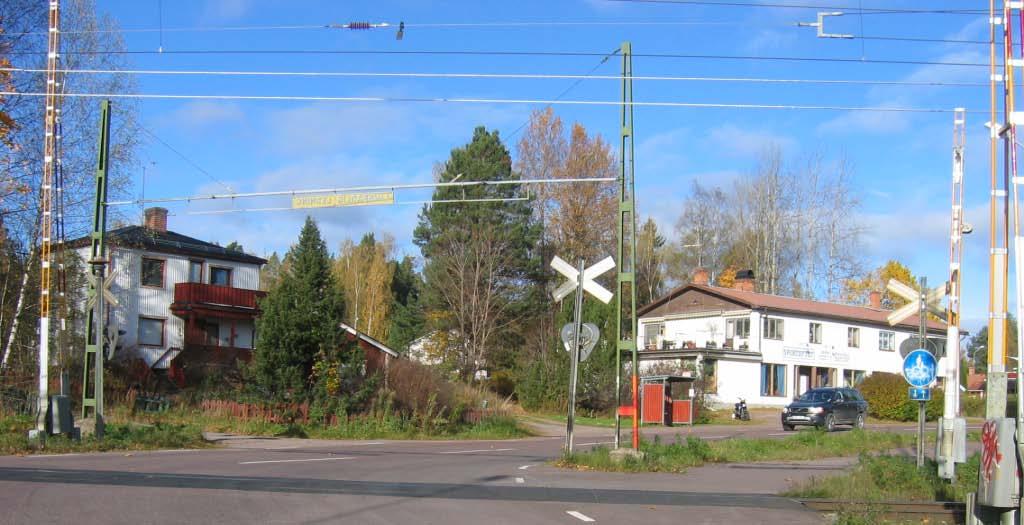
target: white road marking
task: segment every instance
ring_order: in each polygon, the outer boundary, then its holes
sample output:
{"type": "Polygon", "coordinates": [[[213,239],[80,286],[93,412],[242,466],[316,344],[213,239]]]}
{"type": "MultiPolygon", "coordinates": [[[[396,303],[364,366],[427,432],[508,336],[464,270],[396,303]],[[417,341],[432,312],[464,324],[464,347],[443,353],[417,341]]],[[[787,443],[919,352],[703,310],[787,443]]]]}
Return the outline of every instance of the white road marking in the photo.
{"type": "Polygon", "coordinates": [[[329,461],[343,460],[354,459],[354,457],[331,457],[327,458],[299,459],[277,460],[267,460],[257,461],[239,462],[240,465],[258,464],[279,463],[302,462],[329,461]]]}
{"type": "Polygon", "coordinates": [[[611,444],[615,442],[613,441],[610,441],[606,442],[599,442],[583,443],[577,444],[580,446],[600,445],[605,444],[611,444]]]}
{"type": "MultiPolygon", "coordinates": [[[[263,450],[273,451],[280,450],[289,450],[303,448],[309,448],[311,445],[296,445],[292,446],[278,447],[264,448],[263,450]]],[[[380,445],[385,444],[382,442],[368,442],[364,443],[347,443],[343,445],[347,447],[365,446],[376,445],[380,445]]]]}
{"type": "Polygon", "coordinates": [[[465,454],[470,453],[491,452],[495,452],[512,451],[517,450],[512,448],[503,448],[501,449],[477,449],[473,450],[453,451],[440,452],[440,454],[465,454]]]}
{"type": "MultiPolygon", "coordinates": [[[[731,437],[729,436],[703,436],[702,438],[707,440],[714,439],[723,439],[731,437]]],[[[696,437],[700,437],[702,436],[698,436],[696,437]]]]}
{"type": "Polygon", "coordinates": [[[521,483],[525,483],[525,479],[522,477],[516,477],[515,479],[516,483],[523,484],[521,483]]]}
{"type": "Polygon", "coordinates": [[[595,520],[577,511],[566,511],[566,513],[584,522],[595,522],[595,520]]]}
{"type": "Polygon", "coordinates": [[[525,470],[531,467],[533,465],[524,465],[517,468],[520,470],[525,470]]]}
{"type": "Polygon", "coordinates": [[[780,433],[774,433],[766,434],[769,436],[776,436],[791,435],[794,433],[790,432],[784,432],[780,433]]]}

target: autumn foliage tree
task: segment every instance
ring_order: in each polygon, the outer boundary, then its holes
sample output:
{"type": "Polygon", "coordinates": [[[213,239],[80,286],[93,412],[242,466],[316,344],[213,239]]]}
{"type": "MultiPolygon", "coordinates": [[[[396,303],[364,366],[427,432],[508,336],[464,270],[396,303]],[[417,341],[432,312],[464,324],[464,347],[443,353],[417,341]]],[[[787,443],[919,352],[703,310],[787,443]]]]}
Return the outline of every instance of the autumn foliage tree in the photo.
{"type": "Polygon", "coordinates": [[[339,255],[333,266],[334,275],[344,294],[347,310],[347,322],[356,329],[382,341],[386,340],[390,326],[388,321],[391,313],[393,268],[389,263],[394,244],[393,238],[387,237],[378,242],[372,233],[366,233],[357,245],[350,238],[342,242],[339,255]]]}
{"type": "Polygon", "coordinates": [[[884,264],[860,277],[849,279],[844,282],[844,300],[849,304],[869,305],[869,294],[874,291],[881,292],[882,306],[888,309],[896,309],[908,303],[908,301],[902,297],[888,291],[886,286],[890,279],[895,279],[917,290],[920,289],[918,280],[907,266],[895,259],[890,259],[884,264]]]}

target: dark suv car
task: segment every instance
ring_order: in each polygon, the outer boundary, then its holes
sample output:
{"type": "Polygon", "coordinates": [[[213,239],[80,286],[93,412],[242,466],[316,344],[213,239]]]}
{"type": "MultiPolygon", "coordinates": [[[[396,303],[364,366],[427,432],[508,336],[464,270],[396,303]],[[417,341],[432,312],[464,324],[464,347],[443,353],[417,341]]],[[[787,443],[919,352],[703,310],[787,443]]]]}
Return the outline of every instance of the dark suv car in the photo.
{"type": "Polygon", "coordinates": [[[858,391],[850,388],[816,388],[806,392],[790,404],[783,408],[781,418],[783,429],[787,431],[794,430],[796,425],[812,425],[830,432],[834,430],[836,425],[843,424],[858,428],[864,428],[868,404],[863,398],[858,391]]]}

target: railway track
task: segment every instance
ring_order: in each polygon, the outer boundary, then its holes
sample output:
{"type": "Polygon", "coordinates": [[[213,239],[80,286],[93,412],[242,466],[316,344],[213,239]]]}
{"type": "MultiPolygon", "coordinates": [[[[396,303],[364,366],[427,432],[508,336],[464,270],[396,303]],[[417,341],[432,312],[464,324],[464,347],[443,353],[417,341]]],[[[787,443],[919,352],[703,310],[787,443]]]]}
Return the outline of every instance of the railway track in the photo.
{"type": "Polygon", "coordinates": [[[959,524],[965,523],[966,504],[956,502],[880,502],[850,501],[819,499],[799,499],[801,503],[808,508],[822,513],[837,513],[841,511],[855,511],[866,512],[883,522],[898,523],[959,524]]]}

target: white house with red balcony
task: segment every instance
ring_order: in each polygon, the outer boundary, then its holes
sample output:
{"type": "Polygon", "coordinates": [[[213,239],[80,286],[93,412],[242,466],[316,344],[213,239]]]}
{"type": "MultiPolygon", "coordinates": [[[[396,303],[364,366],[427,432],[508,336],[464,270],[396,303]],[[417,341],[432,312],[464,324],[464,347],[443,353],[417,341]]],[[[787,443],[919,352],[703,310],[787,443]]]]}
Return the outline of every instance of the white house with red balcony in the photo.
{"type": "MultiPolygon", "coordinates": [[[[139,358],[152,370],[168,370],[175,381],[182,384],[188,372],[214,366],[233,368],[238,360],[249,361],[255,340],[255,319],[259,313],[257,300],[266,294],[259,290],[259,270],[266,261],[261,258],[167,230],[167,209],[150,208],[145,211],[145,225],[123,227],[107,232],[108,272],[114,272],[111,290],[119,302],[108,309],[108,322],[123,332],[118,344],[118,355],[139,358]]],[[[85,260],[89,259],[89,239],[84,237],[69,244],[85,260]]]]}

